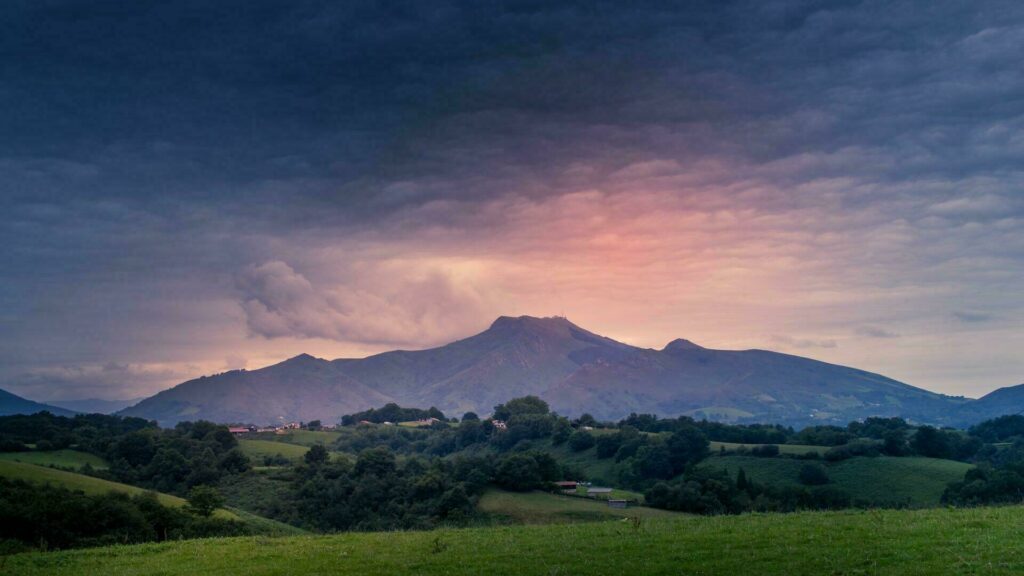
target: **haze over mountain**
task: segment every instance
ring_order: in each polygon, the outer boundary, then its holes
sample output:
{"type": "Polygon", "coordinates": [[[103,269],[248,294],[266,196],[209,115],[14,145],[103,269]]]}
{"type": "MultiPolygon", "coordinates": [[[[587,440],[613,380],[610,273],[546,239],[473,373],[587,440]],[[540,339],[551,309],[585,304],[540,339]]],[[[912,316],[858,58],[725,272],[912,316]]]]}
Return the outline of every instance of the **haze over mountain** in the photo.
{"type": "Polygon", "coordinates": [[[637,348],[590,332],[560,317],[543,318],[502,316],[481,334],[422,351],[392,351],[360,359],[321,360],[305,354],[257,371],[238,370],[188,381],[123,410],[121,414],[155,419],[166,425],[189,419],[262,423],[318,419],[334,422],[342,415],[394,401],[404,406],[437,407],[454,416],[470,410],[486,415],[497,403],[528,394],[540,395],[558,412],[572,416],[588,412],[601,419],[616,419],[637,411],[665,416],[686,415],[717,420],[803,424],[815,422],[844,422],[869,416],[901,416],[919,421],[940,423],[950,421],[969,400],[941,395],[865,371],[763,350],[711,350],[679,338],[660,350],[637,348]]]}
{"type": "Polygon", "coordinates": [[[75,412],[71,410],[32,401],[13,394],[4,390],[0,389],[0,416],[4,416],[18,414],[33,414],[38,412],[47,411],[60,416],[73,416],[75,412]]]}

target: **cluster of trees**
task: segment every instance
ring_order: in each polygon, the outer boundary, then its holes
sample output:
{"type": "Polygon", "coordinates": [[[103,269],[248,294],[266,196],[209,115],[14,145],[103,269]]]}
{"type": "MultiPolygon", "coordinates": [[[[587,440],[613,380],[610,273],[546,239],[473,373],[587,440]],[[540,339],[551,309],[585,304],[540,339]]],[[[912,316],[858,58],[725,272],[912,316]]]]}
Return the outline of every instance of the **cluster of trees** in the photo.
{"type": "Polygon", "coordinates": [[[1002,504],[1019,504],[1024,502],[1024,415],[1009,415],[986,421],[968,429],[968,435],[986,443],[973,455],[977,466],[967,472],[963,481],[952,483],[943,494],[943,501],[950,505],[971,506],[1002,504]]]}
{"type": "Polygon", "coordinates": [[[425,410],[417,408],[404,408],[395,403],[389,403],[382,407],[342,416],[341,424],[347,426],[355,425],[363,421],[380,424],[386,422],[403,422],[433,418],[444,421],[446,417],[440,410],[434,407],[425,410]]]}
{"type": "Polygon", "coordinates": [[[645,502],[654,507],[697,514],[737,514],[750,511],[769,512],[789,512],[799,510],[845,509],[851,506],[851,500],[848,494],[832,487],[816,484],[812,487],[785,486],[781,487],[766,486],[748,480],[741,469],[735,480],[723,470],[696,468],[669,482],[659,482],[645,492],[645,502]]]}
{"type": "Polygon", "coordinates": [[[428,461],[418,457],[398,459],[394,453],[385,447],[365,449],[354,459],[328,459],[326,451],[310,450],[303,464],[295,469],[292,481],[295,508],[300,525],[319,531],[418,529],[429,528],[442,523],[462,523],[474,515],[476,499],[495,478],[495,469],[502,469],[501,481],[522,482],[522,477],[534,471],[513,471],[500,460],[495,466],[490,460],[474,458],[435,459],[428,461]]]}
{"type": "Polygon", "coordinates": [[[0,549],[7,551],[32,548],[52,549],[159,541],[173,539],[241,535],[250,532],[241,522],[211,517],[210,503],[215,508],[218,501],[215,494],[199,490],[192,500],[194,506],[184,509],[167,507],[159,503],[154,492],[133,496],[114,492],[104,495],[90,495],[53,486],[29,484],[0,477],[0,549]]]}
{"type": "Polygon", "coordinates": [[[179,423],[174,429],[161,429],[155,423],[136,418],[125,418],[97,414],[62,417],[43,412],[32,415],[0,417],[0,440],[11,445],[35,444],[35,449],[41,451],[71,447],[100,456],[109,463],[109,469],[104,471],[84,469],[89,474],[163,492],[184,495],[192,488],[199,485],[215,485],[227,476],[242,474],[251,468],[250,460],[238,447],[237,441],[226,427],[203,421],[179,423]]]}

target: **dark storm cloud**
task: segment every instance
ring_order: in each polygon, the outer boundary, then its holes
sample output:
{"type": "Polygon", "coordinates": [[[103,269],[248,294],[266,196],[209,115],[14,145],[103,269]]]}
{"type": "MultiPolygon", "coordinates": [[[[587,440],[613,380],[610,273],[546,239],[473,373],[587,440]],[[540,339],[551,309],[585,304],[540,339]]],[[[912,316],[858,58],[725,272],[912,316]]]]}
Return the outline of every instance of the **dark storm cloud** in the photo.
{"type": "MultiPolygon", "coordinates": [[[[1019,2],[912,1],[558,2],[470,2],[182,1],[176,2],[19,0],[0,4],[0,243],[0,309],[0,361],[19,374],[59,361],[93,376],[112,361],[179,362],[234,333],[373,341],[430,340],[465,328],[438,320],[476,292],[428,269],[388,282],[395,265],[370,265],[369,281],[357,269],[335,278],[317,254],[338,245],[348,258],[486,247],[512,261],[536,240],[561,241],[543,233],[493,237],[494,230],[514,228],[510,212],[539,221],[568,194],[595,190],[597,199],[653,192],[676,211],[756,212],[759,225],[719,235],[708,253],[752,252],[810,259],[796,244],[845,262],[836,284],[899,291],[960,288],[971,297],[955,306],[1012,306],[1024,261],[1024,73],[1018,59],[1024,40],[1024,11],[1019,2]],[[276,271],[302,278],[311,288],[300,296],[237,280],[276,271]],[[385,328],[349,316],[384,291],[378,310],[398,311],[385,328]],[[434,308],[417,297],[420,292],[440,295],[434,308]],[[313,308],[338,316],[325,325],[313,308]]],[[[886,316],[864,319],[837,313],[867,340],[895,335],[886,316]]],[[[777,338],[793,347],[840,348],[834,339],[813,336],[777,338]]],[[[216,350],[218,366],[229,352],[216,350]]]]}

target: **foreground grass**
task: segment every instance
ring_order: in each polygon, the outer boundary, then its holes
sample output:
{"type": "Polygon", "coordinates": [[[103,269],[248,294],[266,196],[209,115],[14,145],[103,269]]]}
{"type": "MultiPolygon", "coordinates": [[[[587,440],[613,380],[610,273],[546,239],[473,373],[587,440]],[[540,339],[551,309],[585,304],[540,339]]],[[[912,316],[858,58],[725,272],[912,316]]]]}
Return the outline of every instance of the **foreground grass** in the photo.
{"type": "Polygon", "coordinates": [[[108,469],[108,464],[100,457],[84,452],[66,449],[52,451],[38,452],[10,452],[0,453],[0,461],[12,461],[47,466],[56,466],[68,468],[81,468],[88,464],[95,470],[108,469]]]}
{"type": "Polygon", "coordinates": [[[1024,571],[1024,542],[1018,536],[1024,525],[1024,509],[1012,507],[966,510],[877,511],[645,519],[637,526],[632,522],[481,528],[427,532],[348,534],[338,536],[216,539],[18,555],[6,559],[5,573],[24,575],[102,575],[243,574],[259,576],[302,574],[309,576],[333,574],[383,575],[388,574],[582,574],[593,575],[646,574],[788,574],[890,574],[897,575],[966,574],[1016,574],[1024,571]]]}
{"type": "MultiPolygon", "coordinates": [[[[881,457],[858,457],[833,463],[818,461],[827,468],[831,481],[830,485],[845,491],[853,498],[875,503],[906,504],[916,507],[935,506],[939,504],[943,491],[950,482],[961,480],[972,465],[956,461],[919,457],[881,457]]],[[[799,471],[808,461],[783,458],[760,458],[748,456],[716,456],[703,461],[702,467],[725,469],[734,477],[742,467],[748,478],[757,482],[776,486],[789,485],[799,485],[799,471]]]]}
{"type": "Polygon", "coordinates": [[[663,518],[680,516],[678,513],[645,507],[633,507],[625,509],[610,508],[606,502],[540,492],[515,493],[492,489],[483,495],[478,504],[478,509],[485,513],[517,523],[526,524],[538,524],[588,522],[627,518],[663,518]]]}

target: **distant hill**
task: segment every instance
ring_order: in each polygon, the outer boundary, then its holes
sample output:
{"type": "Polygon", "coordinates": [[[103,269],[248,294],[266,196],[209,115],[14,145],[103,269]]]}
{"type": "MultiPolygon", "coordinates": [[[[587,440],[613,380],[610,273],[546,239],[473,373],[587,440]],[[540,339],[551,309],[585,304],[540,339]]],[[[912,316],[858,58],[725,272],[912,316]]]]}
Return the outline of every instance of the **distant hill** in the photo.
{"type": "Polygon", "coordinates": [[[13,394],[4,390],[0,389],[0,416],[20,414],[32,414],[44,411],[47,411],[55,415],[66,416],[71,416],[75,414],[75,411],[32,401],[13,394]]]}
{"type": "Polygon", "coordinates": [[[978,399],[965,404],[957,411],[953,424],[965,426],[1003,415],[1024,413],[1024,384],[1011,386],[998,389],[978,399]]]}
{"type": "Polygon", "coordinates": [[[869,416],[901,416],[924,422],[944,423],[968,401],[930,392],[875,374],[800,357],[761,350],[736,351],[707,349],[686,340],[675,340],[661,350],[637,348],[588,331],[562,318],[522,317],[500,317],[485,332],[441,347],[418,351],[393,351],[361,359],[322,360],[305,354],[263,369],[234,371],[188,381],[125,409],[120,414],[156,419],[165,425],[202,418],[222,422],[257,423],[319,419],[334,423],[341,415],[396,402],[404,406],[437,407],[454,416],[470,410],[486,415],[497,404],[518,396],[536,394],[546,399],[558,412],[572,416],[587,412],[601,419],[618,419],[634,411],[669,416],[682,415],[736,422],[775,422],[797,425],[813,423],[842,423],[869,416]]]}
{"type": "Polygon", "coordinates": [[[53,405],[80,413],[89,414],[95,413],[106,414],[112,414],[127,407],[137,403],[143,398],[138,398],[123,400],[110,400],[91,398],[90,399],[66,400],[53,401],[53,405]]]}

